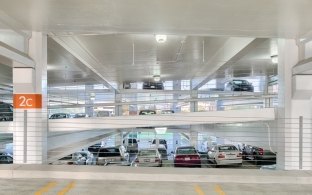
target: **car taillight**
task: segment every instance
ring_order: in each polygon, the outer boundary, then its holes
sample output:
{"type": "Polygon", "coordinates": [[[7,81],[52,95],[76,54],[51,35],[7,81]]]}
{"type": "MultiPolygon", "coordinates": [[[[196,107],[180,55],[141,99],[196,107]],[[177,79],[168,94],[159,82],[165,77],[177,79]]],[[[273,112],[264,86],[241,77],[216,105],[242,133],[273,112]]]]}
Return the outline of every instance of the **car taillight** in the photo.
{"type": "Polygon", "coordinates": [[[237,155],[237,157],[242,158],[242,153],[240,151],[237,155]]]}
{"type": "Polygon", "coordinates": [[[225,157],[224,153],[220,153],[218,156],[218,158],[225,158],[225,157]]]}
{"type": "Polygon", "coordinates": [[[139,163],[139,159],[135,159],[135,163],[139,163]]]}
{"type": "Polygon", "coordinates": [[[160,159],[157,157],[155,157],[155,162],[160,162],[160,159]]]}
{"type": "Polygon", "coordinates": [[[184,160],[184,158],[179,156],[175,157],[175,160],[184,160]]]}
{"type": "Polygon", "coordinates": [[[264,153],[264,152],[263,148],[258,148],[258,151],[259,155],[263,155],[264,153]]]}
{"type": "Polygon", "coordinates": [[[195,156],[191,157],[191,159],[194,159],[197,160],[201,158],[198,156],[195,156]]]}

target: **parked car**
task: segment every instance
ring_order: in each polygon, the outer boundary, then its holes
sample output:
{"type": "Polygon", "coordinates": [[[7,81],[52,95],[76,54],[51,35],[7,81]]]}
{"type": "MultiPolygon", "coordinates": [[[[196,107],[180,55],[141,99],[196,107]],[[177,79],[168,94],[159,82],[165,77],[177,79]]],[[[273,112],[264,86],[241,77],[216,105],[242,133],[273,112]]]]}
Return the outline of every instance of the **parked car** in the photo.
{"type": "Polygon", "coordinates": [[[184,147],[177,147],[174,154],[174,167],[201,167],[201,161],[200,156],[194,146],[186,146],[184,147]]]}
{"type": "Polygon", "coordinates": [[[78,165],[94,165],[96,164],[96,160],[91,152],[87,151],[80,151],[73,153],[72,157],[73,163],[73,164],[78,165]]]}
{"type": "Polygon", "coordinates": [[[162,109],[161,114],[171,114],[176,113],[172,110],[163,110],[162,109]]]}
{"type": "Polygon", "coordinates": [[[95,144],[91,146],[88,147],[88,151],[92,153],[96,153],[97,154],[99,149],[101,148],[101,143],[96,143],[98,144],[95,144]]]}
{"type": "MultiPolygon", "coordinates": [[[[167,150],[167,141],[164,139],[159,139],[159,144],[160,144],[164,145],[167,150]]],[[[155,138],[152,142],[152,144],[156,144],[156,140],[155,138]]]]}
{"type": "Polygon", "coordinates": [[[121,146],[112,147],[108,147],[100,148],[97,155],[96,164],[99,165],[103,165],[105,166],[109,164],[116,164],[125,165],[129,165],[129,152],[128,154],[125,147],[121,145],[121,146]]]}
{"type": "Polygon", "coordinates": [[[123,143],[126,148],[127,152],[132,153],[138,153],[138,143],[136,139],[132,138],[130,138],[123,140],[123,143]],[[127,139],[127,143],[126,141],[127,139]]]}
{"type": "Polygon", "coordinates": [[[156,114],[156,111],[154,110],[141,110],[139,113],[139,115],[151,115],[156,114]]]}
{"type": "Polygon", "coordinates": [[[164,86],[162,82],[144,82],[143,85],[143,89],[147,89],[160,90],[164,90],[164,86]]]}
{"type": "Polygon", "coordinates": [[[89,117],[87,114],[83,113],[77,113],[75,114],[74,114],[72,118],[84,118],[89,117]]]}
{"type": "Polygon", "coordinates": [[[13,156],[9,154],[5,153],[1,153],[3,154],[0,154],[0,164],[13,164],[13,156]]]}
{"type": "Polygon", "coordinates": [[[213,148],[208,151],[208,161],[209,161],[213,162],[216,166],[221,165],[232,165],[234,164],[242,166],[242,153],[238,150],[236,146],[230,144],[226,144],[224,145],[219,145],[212,147],[213,148]]]}
{"type": "Polygon", "coordinates": [[[13,121],[13,106],[10,104],[4,102],[0,102],[0,121],[13,121]]]}
{"type": "Polygon", "coordinates": [[[243,80],[235,79],[231,81],[226,83],[225,86],[225,91],[246,91],[253,92],[254,90],[254,89],[253,85],[249,82],[245,80],[243,80]]]}
{"type": "Polygon", "coordinates": [[[266,162],[268,162],[274,164],[276,163],[276,153],[270,150],[266,149],[260,147],[247,145],[244,150],[244,152],[245,158],[243,159],[254,161],[256,165],[257,164],[260,164],[266,162]]]}
{"type": "Polygon", "coordinates": [[[50,119],[58,119],[71,118],[70,114],[64,113],[54,113],[56,114],[52,114],[49,118],[50,119]]]}
{"type": "Polygon", "coordinates": [[[164,160],[168,160],[168,155],[166,146],[162,144],[160,144],[157,146],[156,144],[152,144],[151,147],[151,148],[155,148],[159,150],[158,151],[161,155],[161,159],[164,160]]]}
{"type": "Polygon", "coordinates": [[[133,165],[134,166],[141,166],[156,167],[160,167],[162,166],[162,162],[161,155],[158,150],[157,148],[151,148],[147,149],[144,149],[140,150],[134,160],[133,165]]]}

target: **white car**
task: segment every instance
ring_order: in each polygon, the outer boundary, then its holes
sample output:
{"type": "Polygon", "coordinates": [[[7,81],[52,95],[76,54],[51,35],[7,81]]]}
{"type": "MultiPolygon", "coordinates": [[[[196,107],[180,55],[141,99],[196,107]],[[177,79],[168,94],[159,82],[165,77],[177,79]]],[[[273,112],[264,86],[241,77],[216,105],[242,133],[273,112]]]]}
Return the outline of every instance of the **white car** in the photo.
{"type": "Polygon", "coordinates": [[[158,149],[158,151],[161,155],[161,159],[164,160],[168,160],[168,156],[166,146],[162,144],[159,144],[157,147],[157,144],[151,144],[150,148],[154,148],[158,149]]]}
{"type": "Polygon", "coordinates": [[[213,148],[208,151],[208,161],[209,161],[213,162],[216,166],[221,165],[231,165],[235,164],[241,166],[242,164],[242,153],[238,150],[236,146],[229,144],[225,144],[227,145],[219,145],[212,147],[213,148]]]}
{"type": "Polygon", "coordinates": [[[72,156],[73,164],[78,165],[95,165],[96,163],[95,158],[91,152],[87,151],[78,151],[80,152],[75,152],[72,156]]]}
{"type": "Polygon", "coordinates": [[[161,155],[158,150],[157,148],[151,148],[147,149],[143,149],[139,151],[137,155],[132,164],[132,166],[139,166],[156,167],[160,167],[162,166],[162,162],[161,155]]]}

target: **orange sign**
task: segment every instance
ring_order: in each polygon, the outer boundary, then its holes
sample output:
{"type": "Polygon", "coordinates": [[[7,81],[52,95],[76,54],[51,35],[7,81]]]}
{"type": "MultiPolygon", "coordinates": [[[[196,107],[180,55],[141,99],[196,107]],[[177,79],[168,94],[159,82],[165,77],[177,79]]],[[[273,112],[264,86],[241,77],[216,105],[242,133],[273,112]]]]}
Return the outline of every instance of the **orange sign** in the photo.
{"type": "Polygon", "coordinates": [[[27,109],[42,108],[42,95],[40,94],[14,94],[13,99],[13,105],[15,109],[27,109]]]}

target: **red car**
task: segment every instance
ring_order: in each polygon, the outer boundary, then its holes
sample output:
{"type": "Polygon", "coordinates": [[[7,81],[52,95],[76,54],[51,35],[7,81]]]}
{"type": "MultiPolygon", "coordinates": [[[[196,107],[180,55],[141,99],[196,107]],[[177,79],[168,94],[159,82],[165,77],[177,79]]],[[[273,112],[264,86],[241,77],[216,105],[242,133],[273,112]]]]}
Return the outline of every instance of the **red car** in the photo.
{"type": "Polygon", "coordinates": [[[200,156],[194,146],[187,146],[185,147],[177,147],[177,148],[174,155],[174,166],[177,167],[201,167],[201,161],[200,156]]]}

